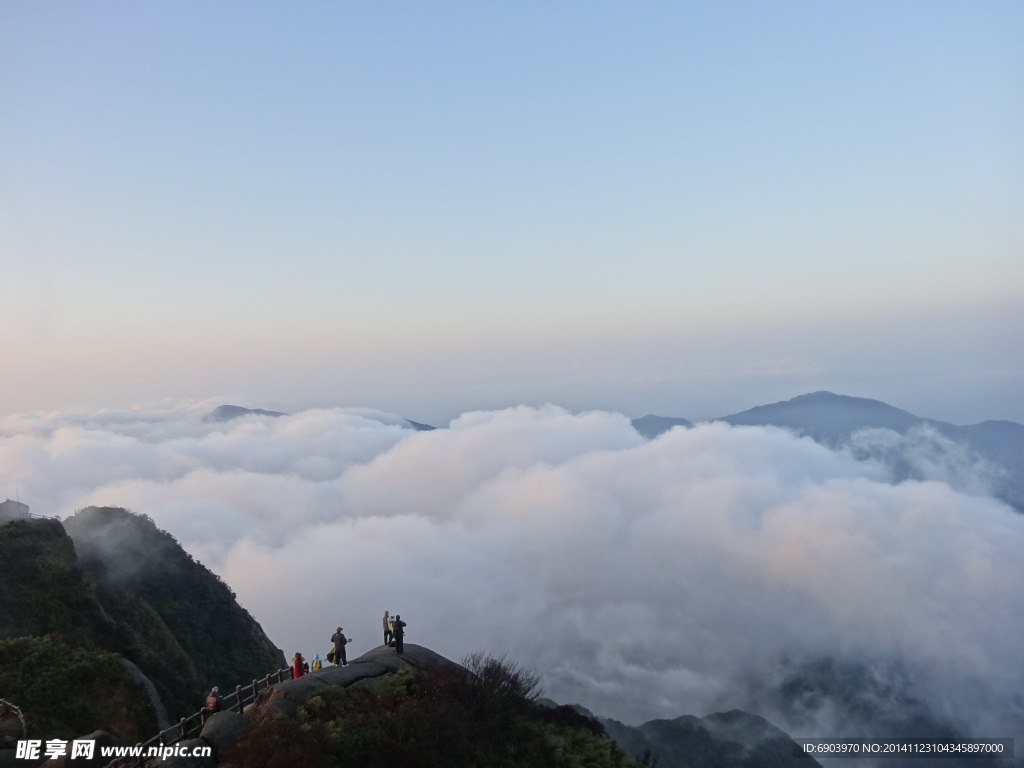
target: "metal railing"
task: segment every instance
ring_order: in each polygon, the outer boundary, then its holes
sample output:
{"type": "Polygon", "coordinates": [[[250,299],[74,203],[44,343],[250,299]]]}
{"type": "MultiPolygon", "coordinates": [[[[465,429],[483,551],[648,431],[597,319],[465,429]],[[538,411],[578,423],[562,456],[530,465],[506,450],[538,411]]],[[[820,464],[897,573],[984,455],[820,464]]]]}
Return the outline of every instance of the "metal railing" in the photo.
{"type": "Polygon", "coordinates": [[[20,708],[4,699],[0,699],[0,716],[5,717],[13,715],[19,720],[22,731],[22,738],[27,738],[27,728],[25,720],[20,708]]]}
{"type": "MultiPolygon", "coordinates": [[[[135,745],[140,754],[136,757],[117,758],[106,765],[105,768],[113,768],[123,766],[143,766],[149,758],[146,754],[149,748],[168,746],[199,735],[207,719],[216,713],[204,707],[193,715],[181,719],[178,723],[163,730],[147,741],[135,745]]],[[[265,691],[271,687],[273,683],[279,683],[292,678],[292,667],[286,667],[269,674],[262,679],[254,680],[248,685],[237,685],[233,692],[222,698],[223,704],[219,711],[234,711],[242,714],[245,706],[253,702],[261,691],[265,691]]]]}

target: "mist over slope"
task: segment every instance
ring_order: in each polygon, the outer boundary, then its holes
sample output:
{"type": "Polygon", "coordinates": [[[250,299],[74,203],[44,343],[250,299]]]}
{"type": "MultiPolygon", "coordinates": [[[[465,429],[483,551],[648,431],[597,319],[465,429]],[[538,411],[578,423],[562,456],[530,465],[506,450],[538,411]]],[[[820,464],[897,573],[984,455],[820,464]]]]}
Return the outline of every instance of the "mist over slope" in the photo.
{"type": "Polygon", "coordinates": [[[239,608],[230,589],[146,518],[113,508],[88,508],[62,522],[50,519],[11,520],[0,526],[0,690],[24,710],[34,737],[75,737],[99,728],[133,740],[144,740],[172,720],[193,714],[212,685],[232,686],[284,667],[285,659],[250,615],[239,608]],[[160,704],[153,704],[135,678],[144,673],[160,704]]]}
{"type": "Polygon", "coordinates": [[[315,410],[277,418],[250,416],[217,425],[201,421],[209,403],[149,411],[11,417],[0,424],[0,467],[38,511],[64,514],[87,504],[118,504],[148,515],[225,580],[285,653],[326,651],[334,626],[344,625],[358,653],[378,642],[380,616],[386,608],[409,621],[407,638],[455,659],[478,648],[509,655],[540,673],[548,696],[627,722],[740,708],[757,713],[795,735],[871,732],[880,716],[909,711],[922,722],[982,735],[1012,735],[1023,714],[1024,651],[1018,641],[1024,609],[1024,518],[988,494],[977,464],[953,454],[932,479],[897,481],[888,462],[823,445],[778,428],[706,423],[646,440],[619,413],[571,413],[552,406],[464,414],[444,429],[416,432],[401,418],[364,410],[315,410]],[[862,681],[851,699],[851,679],[862,681]]]}
{"type": "MultiPolygon", "coordinates": [[[[889,468],[893,481],[914,480],[936,480],[948,483],[958,490],[996,496],[1024,514],[1024,425],[1008,421],[987,421],[965,427],[921,417],[879,401],[819,391],[712,420],[739,426],[775,426],[809,437],[830,448],[848,451],[861,460],[877,460],[889,468]]],[[[680,418],[647,416],[631,422],[640,433],[652,439],[678,425],[690,427],[692,423],[680,418]]]]}
{"type": "Polygon", "coordinates": [[[937,480],[950,483],[959,490],[992,494],[1024,513],[1024,425],[1008,421],[987,421],[965,427],[921,417],[872,399],[851,397],[820,391],[769,405],[758,406],[742,413],[722,417],[721,421],[736,425],[784,427],[833,448],[846,448],[860,458],[873,458],[886,463],[893,472],[894,480],[937,480]]]}

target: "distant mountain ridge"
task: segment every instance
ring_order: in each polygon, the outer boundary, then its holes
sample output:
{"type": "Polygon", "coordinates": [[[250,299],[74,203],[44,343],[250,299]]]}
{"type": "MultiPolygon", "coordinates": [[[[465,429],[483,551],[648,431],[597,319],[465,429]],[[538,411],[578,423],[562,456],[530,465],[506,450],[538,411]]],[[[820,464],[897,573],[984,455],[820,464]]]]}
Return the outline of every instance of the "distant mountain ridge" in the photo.
{"type": "MultiPolygon", "coordinates": [[[[920,417],[877,400],[840,395],[825,391],[818,391],[775,403],[758,406],[742,412],[713,419],[736,426],[772,426],[786,429],[832,448],[850,446],[862,459],[871,454],[870,448],[852,443],[854,435],[865,430],[889,430],[903,436],[913,435],[915,431],[930,430],[965,448],[968,454],[988,463],[995,470],[994,495],[1024,514],[1024,425],[1009,421],[986,421],[973,425],[959,426],[943,421],[920,417]]],[[[646,416],[633,422],[638,432],[652,439],[685,419],[646,416]]],[[[906,479],[914,474],[895,457],[892,461],[898,480],[906,479]]]]}
{"type": "Polygon", "coordinates": [[[257,415],[275,417],[287,416],[288,414],[280,412],[272,411],[261,409],[251,409],[235,405],[225,404],[217,407],[203,419],[207,422],[224,422],[250,415],[257,415]]]}
{"type": "MultiPolygon", "coordinates": [[[[225,404],[219,406],[204,417],[203,421],[211,423],[225,422],[251,415],[275,417],[284,417],[290,415],[286,413],[259,409],[251,409],[235,405],[225,404]]],[[[431,431],[437,429],[434,426],[402,418],[415,431],[431,431]]]]}
{"type": "Polygon", "coordinates": [[[952,437],[960,437],[973,432],[987,430],[986,425],[1014,423],[989,421],[966,427],[957,426],[947,422],[920,417],[877,400],[836,394],[825,391],[818,391],[775,403],[755,407],[740,413],[713,419],[736,425],[760,426],[764,425],[785,427],[811,437],[817,441],[834,446],[846,441],[854,431],[866,428],[886,428],[903,434],[913,427],[929,424],[952,437]]]}
{"type": "Polygon", "coordinates": [[[685,715],[672,719],[657,719],[632,727],[608,718],[597,717],[608,735],[626,752],[637,758],[650,757],[659,768],[723,768],[730,766],[749,768],[792,766],[821,767],[814,758],[794,757],[794,739],[762,717],[738,709],[700,717],[685,715]]]}

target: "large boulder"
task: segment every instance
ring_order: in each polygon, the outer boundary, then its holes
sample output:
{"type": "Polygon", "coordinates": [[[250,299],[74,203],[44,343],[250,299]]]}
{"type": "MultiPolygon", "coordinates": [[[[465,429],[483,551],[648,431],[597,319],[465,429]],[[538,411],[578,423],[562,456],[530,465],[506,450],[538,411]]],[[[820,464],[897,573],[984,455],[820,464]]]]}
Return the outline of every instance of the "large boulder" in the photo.
{"type": "Polygon", "coordinates": [[[211,716],[204,725],[200,737],[205,742],[212,746],[215,754],[219,756],[224,750],[233,745],[240,739],[249,726],[250,720],[245,716],[236,712],[222,711],[211,716]]]}
{"type": "Polygon", "coordinates": [[[94,731],[94,732],[78,738],[79,741],[94,741],[93,759],[77,758],[73,759],[70,757],[71,745],[68,744],[67,754],[41,763],[48,768],[102,768],[110,762],[112,758],[102,756],[102,749],[112,747],[125,747],[130,745],[114,735],[104,731],[94,731]]]}
{"type": "Polygon", "coordinates": [[[16,747],[17,740],[26,739],[26,732],[25,721],[17,707],[4,700],[0,700],[0,749],[12,749],[16,747]]]}
{"type": "Polygon", "coordinates": [[[299,678],[282,681],[263,692],[246,712],[258,717],[293,716],[300,706],[326,685],[346,687],[371,679],[395,672],[405,667],[429,669],[444,665],[456,665],[451,661],[429,649],[417,645],[407,644],[402,655],[397,654],[393,648],[380,646],[351,661],[347,666],[330,666],[299,678]]]}

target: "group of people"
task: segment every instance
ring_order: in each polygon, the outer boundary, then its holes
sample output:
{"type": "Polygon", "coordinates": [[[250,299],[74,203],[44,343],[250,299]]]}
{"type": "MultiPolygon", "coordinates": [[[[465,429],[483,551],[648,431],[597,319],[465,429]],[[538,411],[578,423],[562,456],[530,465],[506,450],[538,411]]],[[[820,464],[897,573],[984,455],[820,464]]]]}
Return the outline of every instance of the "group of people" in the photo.
{"type": "MultiPolygon", "coordinates": [[[[404,637],[406,624],[397,613],[392,619],[389,612],[385,610],[383,620],[384,646],[394,646],[397,654],[404,654],[404,637]]],[[[348,666],[346,647],[351,640],[344,634],[343,628],[339,626],[331,637],[333,647],[326,656],[327,661],[339,666],[348,666]]],[[[314,655],[312,665],[304,658],[301,652],[297,652],[291,661],[292,678],[298,678],[312,671],[316,671],[322,668],[322,662],[318,653],[314,655]]],[[[207,698],[205,708],[210,714],[220,711],[224,706],[218,687],[214,687],[207,698]]]]}
{"type": "Polygon", "coordinates": [[[402,621],[400,615],[396,614],[393,619],[390,616],[389,611],[385,610],[383,618],[384,646],[393,644],[396,649],[397,654],[404,654],[404,629],[406,626],[406,622],[402,621]]]}
{"type": "MultiPolygon", "coordinates": [[[[392,619],[389,612],[385,610],[383,620],[384,646],[392,645],[398,654],[404,654],[404,632],[407,625],[397,613],[392,619]]],[[[346,650],[346,646],[351,641],[344,633],[343,628],[339,626],[331,637],[333,647],[326,656],[327,661],[339,666],[348,666],[346,650]]],[[[291,661],[292,678],[297,678],[322,668],[322,664],[319,654],[315,654],[312,666],[306,661],[301,652],[297,652],[291,661]]]]}

